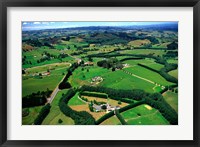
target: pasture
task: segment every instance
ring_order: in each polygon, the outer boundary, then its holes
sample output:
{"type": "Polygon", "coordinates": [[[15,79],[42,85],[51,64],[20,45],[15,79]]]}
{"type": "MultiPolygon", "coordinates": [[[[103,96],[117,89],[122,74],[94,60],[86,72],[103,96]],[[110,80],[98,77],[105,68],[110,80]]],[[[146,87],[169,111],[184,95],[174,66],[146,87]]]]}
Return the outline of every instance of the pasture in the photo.
{"type": "Polygon", "coordinates": [[[114,116],[111,117],[102,122],[100,125],[121,125],[121,123],[118,118],[114,115],[114,116]]]}
{"type": "Polygon", "coordinates": [[[167,92],[163,93],[163,96],[166,102],[178,113],[178,94],[170,91],[165,91],[167,92]]]}
{"type": "Polygon", "coordinates": [[[160,55],[160,56],[164,54],[165,54],[164,50],[154,49],[150,49],[146,48],[148,49],[135,49],[123,51],[123,53],[129,54],[133,54],[137,55],[142,54],[146,55],[151,54],[156,55],[154,56],[160,55]]]}
{"type": "Polygon", "coordinates": [[[60,98],[61,98],[63,94],[64,94],[69,90],[65,89],[64,90],[60,90],[55,97],[51,104],[51,108],[49,113],[42,123],[42,125],[73,125],[74,123],[74,122],[71,118],[64,115],[60,110],[59,106],[58,106],[60,98]],[[61,119],[62,121],[62,123],[58,123],[60,122],[57,120],[61,119]]]}
{"type": "Polygon", "coordinates": [[[123,69],[131,73],[141,77],[152,81],[159,84],[164,86],[173,85],[173,83],[167,81],[159,74],[143,67],[139,66],[136,66],[132,67],[123,69]]]}
{"type": "Polygon", "coordinates": [[[174,70],[171,71],[167,73],[169,73],[169,74],[177,79],[178,79],[178,69],[174,70]]]}
{"type": "Polygon", "coordinates": [[[143,63],[143,65],[147,66],[158,71],[162,68],[164,68],[164,65],[154,62],[155,63],[143,63]]]}
{"type": "Polygon", "coordinates": [[[74,96],[74,97],[71,98],[68,103],[69,106],[79,105],[86,104],[86,103],[78,98],[78,94],[77,92],[74,96]]]}
{"type": "Polygon", "coordinates": [[[46,65],[47,64],[58,63],[63,61],[67,62],[71,62],[73,59],[72,57],[68,56],[64,58],[62,58],[62,60],[56,58],[50,59],[52,60],[47,60],[43,62],[38,63],[37,61],[41,59],[43,56],[45,52],[46,52],[52,55],[57,56],[60,54],[64,53],[68,54],[70,52],[67,50],[62,50],[62,51],[55,49],[51,49],[41,48],[43,47],[40,48],[35,50],[24,52],[22,53],[22,57],[26,57],[26,61],[31,62],[31,64],[25,64],[21,66],[24,68],[28,68],[36,66],[46,65]]]}
{"type": "Polygon", "coordinates": [[[63,73],[66,73],[67,68],[61,68],[63,69],[55,70],[51,71],[51,74],[46,76],[38,77],[40,76],[27,76],[27,78],[24,78],[23,76],[22,85],[22,96],[25,96],[30,94],[34,92],[41,91],[46,91],[48,87],[49,90],[54,90],[59,83],[62,79],[64,77],[63,73]]]}
{"type": "Polygon", "coordinates": [[[155,109],[148,105],[144,104],[133,108],[121,113],[122,116],[128,124],[133,125],[168,125],[169,123],[161,114],[158,110],[155,109]]]}
{"type": "Polygon", "coordinates": [[[29,109],[29,114],[27,116],[23,117],[22,118],[22,125],[31,125],[35,122],[34,121],[38,115],[40,111],[43,106],[37,106],[38,107],[23,108],[25,109],[29,109]]]}

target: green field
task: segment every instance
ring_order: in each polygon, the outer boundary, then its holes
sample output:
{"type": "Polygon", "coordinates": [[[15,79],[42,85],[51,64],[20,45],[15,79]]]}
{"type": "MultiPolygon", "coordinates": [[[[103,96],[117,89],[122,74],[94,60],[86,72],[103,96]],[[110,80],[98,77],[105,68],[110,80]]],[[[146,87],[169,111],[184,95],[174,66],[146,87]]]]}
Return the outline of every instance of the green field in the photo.
{"type": "Polygon", "coordinates": [[[160,50],[156,49],[157,50],[149,49],[132,49],[134,50],[129,50],[123,51],[123,53],[132,54],[137,54],[135,55],[141,54],[145,54],[146,55],[154,53],[154,55],[161,55],[165,54],[164,50],[160,50]]]}
{"type": "Polygon", "coordinates": [[[50,71],[54,70],[67,69],[70,65],[70,63],[64,62],[62,63],[56,63],[44,65],[34,67],[26,69],[26,73],[30,74],[33,73],[47,72],[47,70],[51,70],[50,71]]]}
{"type": "Polygon", "coordinates": [[[178,94],[170,91],[168,91],[164,93],[163,96],[166,102],[178,113],[178,94]]]}
{"type": "Polygon", "coordinates": [[[121,125],[121,123],[117,117],[115,116],[113,116],[109,118],[102,122],[100,125],[121,125]]]}
{"type": "Polygon", "coordinates": [[[173,63],[178,64],[178,59],[168,59],[167,62],[169,63],[173,63]]]}
{"type": "Polygon", "coordinates": [[[67,55],[69,51],[67,50],[62,51],[55,49],[51,49],[41,48],[43,47],[40,48],[32,51],[24,52],[22,54],[23,57],[27,56],[26,57],[26,61],[33,63],[31,64],[25,64],[21,66],[24,68],[28,68],[36,66],[44,65],[49,64],[62,62],[62,61],[66,62],[72,62],[70,61],[74,59],[73,58],[69,56],[61,59],[63,60],[61,61],[60,59],[55,59],[47,60],[43,62],[38,63],[37,60],[41,59],[43,56],[44,52],[46,52],[53,55],[57,56],[62,53],[67,53],[67,55]]]}
{"type": "Polygon", "coordinates": [[[84,67],[84,69],[82,72],[82,67],[80,67],[74,71],[72,76],[70,76],[69,81],[74,87],[78,87],[85,84],[88,85],[92,84],[91,83],[92,78],[98,76],[100,76],[105,73],[109,73],[112,71],[107,69],[94,66],[90,66],[92,67],[84,67]],[[89,69],[89,72],[86,70],[89,69]]]}
{"type": "Polygon", "coordinates": [[[161,114],[159,111],[145,104],[138,106],[134,108],[133,108],[121,113],[122,116],[128,124],[133,125],[168,125],[169,123],[161,114]]]}
{"type": "Polygon", "coordinates": [[[37,77],[39,76],[32,76],[22,80],[22,96],[25,96],[30,94],[34,92],[41,91],[46,91],[48,87],[49,90],[54,90],[59,83],[62,79],[64,77],[63,73],[67,73],[66,72],[67,67],[66,69],[54,70],[51,72],[50,76],[43,76],[40,80],[40,78],[37,77]]]}
{"type": "Polygon", "coordinates": [[[75,94],[77,95],[73,95],[75,96],[71,98],[68,103],[69,106],[78,105],[86,104],[78,98],[78,93],[75,94]]]}
{"type": "MultiPolygon", "coordinates": [[[[34,121],[38,115],[40,111],[43,106],[39,106],[35,107],[32,107],[28,108],[29,109],[29,115],[24,117],[22,117],[22,125],[31,125],[35,122],[34,121]]],[[[28,109],[26,108],[24,108],[26,109],[28,109]]]]}
{"type": "Polygon", "coordinates": [[[118,89],[141,89],[151,93],[154,92],[153,88],[154,86],[155,85],[146,81],[130,75],[128,74],[127,74],[121,70],[118,70],[118,71],[107,73],[102,75],[103,79],[104,79],[102,83],[99,84],[99,85],[111,88],[118,89]]]}
{"type": "MultiPolygon", "coordinates": [[[[154,62],[155,64],[154,59],[151,59],[147,58],[145,59],[135,60],[131,60],[123,61],[123,63],[126,63],[130,66],[134,66],[138,64],[138,63],[148,65],[149,64],[153,64],[154,62]]],[[[122,59],[126,57],[122,56],[121,59],[122,59]]]]}
{"type": "Polygon", "coordinates": [[[140,66],[133,66],[135,67],[126,68],[123,70],[129,71],[129,72],[141,77],[152,81],[153,82],[160,84],[164,86],[173,85],[173,83],[166,81],[161,75],[157,73],[152,71],[140,66]]]}
{"type": "Polygon", "coordinates": [[[47,117],[46,117],[42,123],[42,125],[73,125],[74,123],[74,122],[71,118],[64,115],[60,110],[59,106],[55,106],[51,108],[50,112],[47,117]],[[60,119],[64,122],[60,123],[58,122],[59,118],[60,119]]]}
{"type": "Polygon", "coordinates": [[[177,79],[178,79],[178,69],[174,70],[171,71],[167,73],[169,73],[169,74],[177,79]]]}
{"type": "Polygon", "coordinates": [[[74,122],[71,118],[64,115],[60,110],[59,106],[58,106],[60,98],[61,98],[63,94],[64,94],[69,90],[64,89],[66,90],[62,90],[58,92],[51,104],[51,107],[50,112],[47,117],[46,117],[42,123],[42,125],[73,125],[74,123],[74,122]],[[63,122],[62,123],[58,123],[58,121],[60,118],[63,122]]]}
{"type": "Polygon", "coordinates": [[[153,62],[155,63],[150,63],[142,64],[149,67],[158,71],[162,68],[164,68],[164,65],[157,63],[153,62]]]}

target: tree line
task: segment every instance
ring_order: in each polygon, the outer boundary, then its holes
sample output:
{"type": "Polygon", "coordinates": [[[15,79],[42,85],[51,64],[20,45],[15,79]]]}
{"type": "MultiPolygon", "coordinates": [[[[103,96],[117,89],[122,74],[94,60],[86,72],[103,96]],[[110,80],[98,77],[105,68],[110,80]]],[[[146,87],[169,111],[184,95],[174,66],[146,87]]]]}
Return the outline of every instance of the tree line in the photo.
{"type": "Polygon", "coordinates": [[[34,124],[37,125],[41,125],[43,121],[49,113],[50,111],[50,109],[51,107],[49,103],[43,107],[42,108],[40,112],[39,113],[39,114],[34,121],[34,124]]]}
{"type": "Polygon", "coordinates": [[[72,74],[75,69],[78,68],[79,64],[78,66],[78,63],[74,63],[68,68],[67,73],[64,78],[62,82],[59,84],[58,88],[61,89],[71,88],[71,84],[68,82],[67,81],[68,79],[72,74]]]}
{"type": "Polygon", "coordinates": [[[46,90],[48,91],[41,91],[43,92],[38,91],[37,93],[33,93],[29,95],[23,97],[22,100],[22,108],[33,107],[43,105],[47,102],[47,98],[51,95],[52,91],[50,90],[46,90]]]}

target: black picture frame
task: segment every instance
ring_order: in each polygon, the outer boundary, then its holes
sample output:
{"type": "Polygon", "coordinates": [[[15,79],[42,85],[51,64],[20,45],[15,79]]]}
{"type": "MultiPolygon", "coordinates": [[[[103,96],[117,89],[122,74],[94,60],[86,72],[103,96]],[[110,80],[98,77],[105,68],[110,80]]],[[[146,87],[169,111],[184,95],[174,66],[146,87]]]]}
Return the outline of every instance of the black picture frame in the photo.
{"type": "Polygon", "coordinates": [[[1,31],[0,40],[0,102],[0,145],[3,146],[154,146],[182,146],[199,146],[199,121],[200,116],[199,113],[199,101],[198,99],[200,95],[199,92],[199,72],[200,58],[199,60],[200,52],[199,53],[200,46],[200,42],[199,38],[200,32],[200,4],[199,0],[34,0],[30,1],[24,0],[1,0],[0,5],[0,33],[1,31]],[[83,6],[92,7],[141,7],[193,7],[193,26],[194,40],[193,38],[194,49],[193,60],[194,88],[193,92],[194,92],[193,112],[194,112],[193,116],[194,120],[193,129],[193,134],[194,138],[190,141],[185,140],[181,141],[177,140],[164,140],[160,141],[156,140],[147,141],[147,140],[136,141],[109,140],[108,141],[102,140],[87,140],[83,141],[79,140],[58,141],[54,140],[50,141],[44,140],[31,141],[17,140],[7,140],[7,77],[7,30],[7,8],[10,7],[64,7],[66,6],[74,7],[72,6],[81,7],[85,7],[83,6]]]}

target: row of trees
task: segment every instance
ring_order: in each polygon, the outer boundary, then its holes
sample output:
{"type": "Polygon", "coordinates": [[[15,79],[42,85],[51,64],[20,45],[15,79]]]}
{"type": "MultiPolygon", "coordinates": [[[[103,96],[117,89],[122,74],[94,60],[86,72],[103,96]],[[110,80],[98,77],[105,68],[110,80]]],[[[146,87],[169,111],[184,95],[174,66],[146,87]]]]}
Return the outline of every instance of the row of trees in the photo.
{"type": "Polygon", "coordinates": [[[63,80],[59,85],[59,87],[58,85],[59,89],[62,89],[71,88],[71,84],[68,82],[67,81],[68,79],[72,74],[75,69],[78,68],[79,64],[78,66],[78,63],[73,63],[69,69],[68,70],[66,75],[63,80]]]}
{"type": "Polygon", "coordinates": [[[33,93],[22,98],[22,107],[24,108],[37,106],[44,105],[47,101],[46,97],[47,98],[51,95],[52,91],[50,90],[46,90],[48,91],[41,91],[43,92],[38,91],[37,93],[33,93]]]}
{"type": "Polygon", "coordinates": [[[108,95],[105,93],[92,92],[86,91],[81,91],[80,93],[80,97],[81,95],[88,96],[96,97],[103,98],[108,98],[108,95]]]}
{"type": "Polygon", "coordinates": [[[76,90],[70,89],[69,90],[60,100],[59,103],[59,107],[62,112],[67,116],[72,118],[74,121],[76,125],[95,125],[95,120],[92,115],[91,116],[88,112],[84,111],[81,111],[79,112],[72,109],[67,105],[68,101],[76,94],[76,90]]]}
{"type": "Polygon", "coordinates": [[[36,125],[38,125],[42,124],[43,121],[49,113],[50,111],[50,109],[51,107],[49,103],[43,107],[39,113],[39,114],[34,121],[35,126],[36,125]]]}
{"type": "Polygon", "coordinates": [[[95,86],[97,87],[84,85],[78,90],[82,91],[86,91],[99,92],[108,94],[109,98],[115,99],[116,100],[120,100],[124,102],[124,99],[128,98],[131,99],[138,100],[142,100],[142,98],[146,96],[146,92],[143,92],[145,91],[139,89],[127,90],[118,90],[110,88],[98,86],[95,86]]]}
{"type": "Polygon", "coordinates": [[[120,121],[122,125],[128,125],[128,124],[124,119],[119,112],[119,110],[115,109],[115,114],[120,121]]]}

